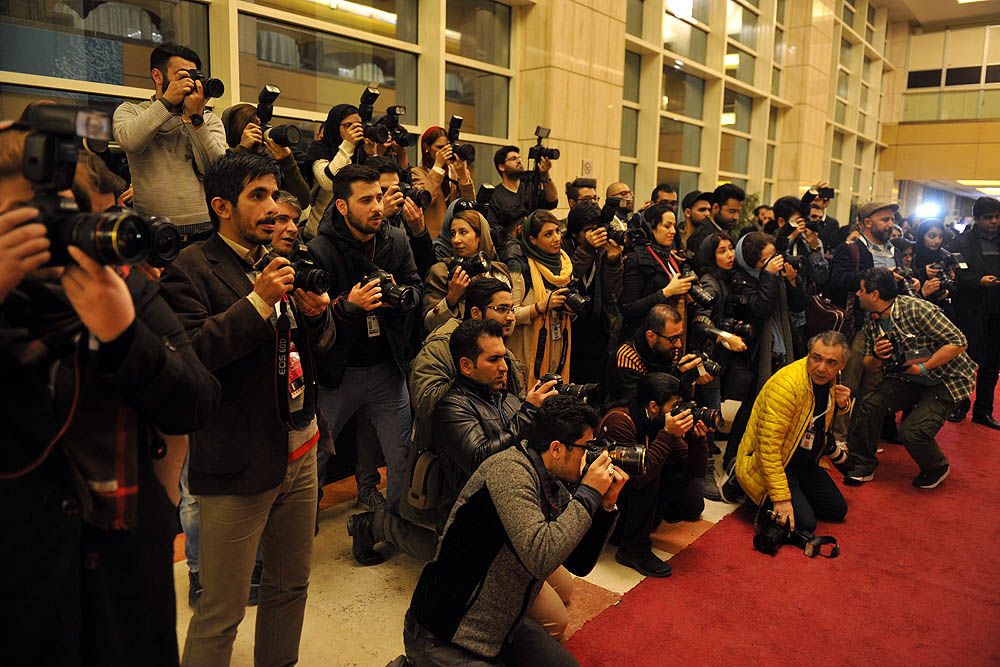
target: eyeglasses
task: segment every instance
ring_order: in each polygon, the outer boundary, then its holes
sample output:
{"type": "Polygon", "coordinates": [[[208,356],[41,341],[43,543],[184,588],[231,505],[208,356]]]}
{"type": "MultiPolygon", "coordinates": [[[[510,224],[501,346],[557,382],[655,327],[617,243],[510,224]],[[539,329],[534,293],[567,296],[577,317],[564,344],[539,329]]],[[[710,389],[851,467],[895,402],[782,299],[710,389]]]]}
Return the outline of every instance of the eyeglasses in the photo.
{"type": "Polygon", "coordinates": [[[587,196],[581,197],[576,201],[581,202],[586,202],[597,203],[600,201],[600,197],[595,195],[593,196],[587,196]]]}
{"type": "Polygon", "coordinates": [[[613,194],[609,194],[608,197],[625,198],[629,197],[633,194],[631,190],[626,190],[613,194]]]}
{"type": "Polygon", "coordinates": [[[678,345],[681,341],[683,337],[683,334],[680,334],[672,336],[666,336],[657,332],[653,332],[657,337],[662,338],[669,342],[672,345],[678,345]]]}
{"type": "Polygon", "coordinates": [[[505,162],[507,162],[515,160],[519,160],[521,159],[519,155],[514,156],[506,157],[505,162]]]}
{"type": "Polygon", "coordinates": [[[514,309],[513,305],[502,304],[494,306],[490,305],[485,308],[493,310],[502,315],[513,313],[514,309]]]}
{"type": "Polygon", "coordinates": [[[582,444],[568,443],[562,443],[565,447],[569,448],[573,448],[590,449],[597,446],[601,446],[603,447],[605,443],[600,439],[591,439],[582,444]]]}

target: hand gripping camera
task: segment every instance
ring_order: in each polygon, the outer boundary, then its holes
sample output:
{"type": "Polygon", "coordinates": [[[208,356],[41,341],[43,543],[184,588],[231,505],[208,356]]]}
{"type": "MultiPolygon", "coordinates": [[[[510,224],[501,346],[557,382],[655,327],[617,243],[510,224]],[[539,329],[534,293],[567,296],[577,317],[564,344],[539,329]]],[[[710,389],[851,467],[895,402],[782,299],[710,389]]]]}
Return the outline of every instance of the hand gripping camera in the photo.
{"type": "Polygon", "coordinates": [[[606,449],[613,464],[627,473],[630,477],[643,475],[646,471],[646,447],[620,445],[608,437],[605,430],[601,431],[597,438],[588,444],[585,456],[587,469],[606,449]]]}
{"type": "Polygon", "coordinates": [[[358,108],[364,134],[365,138],[377,144],[382,144],[387,143],[390,139],[390,133],[388,128],[384,125],[376,125],[371,121],[374,111],[374,104],[380,95],[380,91],[376,87],[368,86],[361,96],[358,108]]]}
{"type": "Polygon", "coordinates": [[[485,252],[480,251],[471,257],[464,258],[456,257],[451,260],[448,264],[449,270],[449,281],[459,269],[462,269],[470,279],[489,272],[493,264],[485,252]]]}
{"type": "Polygon", "coordinates": [[[432,196],[429,191],[421,189],[417,189],[408,183],[401,181],[398,185],[400,191],[405,197],[409,199],[421,209],[426,209],[432,204],[432,196]]]}
{"type": "Polygon", "coordinates": [[[673,417],[689,409],[695,422],[701,421],[708,429],[715,430],[719,429],[723,424],[723,419],[720,411],[707,407],[699,406],[693,401],[682,400],[675,403],[670,412],[673,417]]]}
{"type": "Polygon", "coordinates": [[[407,311],[415,305],[415,295],[412,287],[396,285],[390,274],[380,269],[375,269],[362,277],[361,284],[365,285],[377,279],[382,293],[381,299],[382,303],[391,308],[401,311],[407,311]]]}
{"type": "Polygon", "coordinates": [[[217,78],[208,78],[199,69],[188,69],[187,72],[190,78],[195,81],[200,81],[206,98],[219,98],[224,94],[225,90],[224,82],[217,78]]]}
{"type": "Polygon", "coordinates": [[[459,144],[460,133],[460,129],[463,123],[463,116],[452,115],[449,121],[449,126],[447,134],[448,140],[451,144],[454,156],[453,160],[461,159],[465,161],[470,165],[474,163],[476,158],[476,152],[475,147],[471,144],[459,144]]]}
{"type": "Polygon", "coordinates": [[[28,121],[31,131],[25,141],[22,173],[34,188],[34,198],[27,204],[40,210],[40,222],[46,225],[51,254],[49,266],[61,266],[72,262],[66,248],[73,244],[102,265],[132,265],[145,261],[153,250],[153,234],[150,221],[138,215],[130,209],[117,209],[99,213],[82,213],[72,199],[60,196],[59,192],[72,186],[78,155],[78,137],[107,142],[110,136],[111,118],[105,113],[91,109],[60,105],[36,105],[29,112],[28,121]]]}
{"type": "Polygon", "coordinates": [[[416,137],[403,128],[400,122],[400,117],[404,116],[406,112],[406,107],[401,105],[396,105],[388,107],[383,123],[388,129],[391,140],[399,146],[404,148],[416,143],[416,137]]]}
{"type": "Polygon", "coordinates": [[[294,288],[317,294],[321,294],[328,291],[332,283],[332,278],[329,272],[321,268],[317,267],[306,245],[299,243],[293,251],[291,259],[291,266],[295,272],[294,281],[294,288]]]}
{"type": "Polygon", "coordinates": [[[694,253],[684,249],[672,251],[675,257],[680,260],[680,277],[685,279],[688,278],[695,278],[687,294],[688,294],[696,304],[706,308],[711,307],[715,301],[715,296],[706,290],[700,283],[696,273],[692,270],[692,265],[694,258],[694,253]]]}
{"type": "Polygon", "coordinates": [[[549,148],[542,145],[542,140],[548,138],[551,132],[550,128],[546,128],[541,126],[537,126],[535,132],[536,140],[536,144],[530,147],[528,156],[529,160],[539,160],[542,158],[547,158],[551,160],[557,160],[561,157],[559,149],[549,148]]]}
{"type": "Polygon", "coordinates": [[[301,136],[299,128],[293,125],[281,125],[273,127],[268,126],[273,116],[273,106],[280,93],[280,89],[276,86],[268,84],[263,87],[258,96],[258,104],[256,112],[264,138],[272,140],[277,144],[284,147],[290,147],[299,143],[301,136]]]}
{"type": "Polygon", "coordinates": [[[582,385],[563,382],[561,375],[550,373],[539,378],[539,382],[543,383],[551,381],[557,381],[553,389],[559,394],[571,396],[578,398],[591,405],[598,405],[600,398],[600,388],[598,384],[591,383],[582,385]]]}
{"type": "Polygon", "coordinates": [[[565,308],[577,317],[583,317],[590,313],[593,301],[591,297],[587,295],[580,280],[574,277],[566,286],[569,291],[565,303],[565,308]]]}
{"type": "Polygon", "coordinates": [[[885,373],[902,373],[906,367],[927,362],[933,355],[933,350],[912,346],[909,337],[904,337],[894,330],[883,333],[882,338],[889,341],[892,346],[889,360],[885,361],[884,368],[885,373]]]}

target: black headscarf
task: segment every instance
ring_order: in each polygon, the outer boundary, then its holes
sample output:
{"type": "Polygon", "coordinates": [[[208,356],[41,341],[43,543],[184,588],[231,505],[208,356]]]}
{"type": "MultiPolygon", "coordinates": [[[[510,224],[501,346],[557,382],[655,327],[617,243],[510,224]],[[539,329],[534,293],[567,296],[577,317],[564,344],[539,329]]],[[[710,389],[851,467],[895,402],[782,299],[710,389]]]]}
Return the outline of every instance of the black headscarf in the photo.
{"type": "Polygon", "coordinates": [[[927,219],[922,222],[917,229],[912,268],[916,271],[922,270],[926,265],[931,264],[939,260],[942,255],[946,233],[945,225],[941,220],[933,219],[927,219]],[[932,250],[925,245],[925,236],[929,231],[935,227],[942,230],[942,244],[938,250],[932,250]]]}
{"type": "MultiPolygon", "coordinates": [[[[340,131],[340,125],[347,116],[359,113],[358,107],[350,104],[340,104],[331,108],[323,127],[323,138],[312,142],[307,153],[307,159],[310,164],[315,161],[321,159],[331,161],[336,154],[342,141],[340,131]]],[[[356,148],[363,149],[363,145],[356,148]]]]}

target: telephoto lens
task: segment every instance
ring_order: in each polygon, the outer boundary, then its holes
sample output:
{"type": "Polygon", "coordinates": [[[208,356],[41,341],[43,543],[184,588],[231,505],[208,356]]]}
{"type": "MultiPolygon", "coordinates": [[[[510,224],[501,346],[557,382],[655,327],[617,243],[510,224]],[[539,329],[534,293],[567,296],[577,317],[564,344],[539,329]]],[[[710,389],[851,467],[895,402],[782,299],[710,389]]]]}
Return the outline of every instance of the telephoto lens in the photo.
{"type": "Polygon", "coordinates": [[[296,254],[291,263],[294,273],[294,288],[320,295],[328,291],[332,283],[332,275],[324,269],[317,267],[308,252],[301,251],[296,254]]]}
{"type": "Polygon", "coordinates": [[[703,288],[698,280],[694,271],[688,269],[682,273],[680,277],[685,279],[690,278],[696,279],[691,284],[688,294],[697,304],[703,307],[711,307],[716,297],[703,288]]]}
{"type": "Polygon", "coordinates": [[[467,258],[455,258],[451,263],[451,269],[450,276],[453,276],[456,271],[460,268],[471,278],[489,272],[492,267],[492,263],[485,252],[480,251],[471,257],[467,258]]]}
{"type": "Polygon", "coordinates": [[[215,98],[221,97],[225,91],[224,83],[220,79],[214,78],[207,78],[200,70],[194,69],[187,70],[191,79],[201,82],[204,93],[206,97],[215,98]]]}
{"type": "Polygon", "coordinates": [[[293,125],[282,125],[269,128],[264,132],[264,137],[273,141],[277,144],[284,147],[290,147],[298,144],[301,139],[301,133],[298,127],[293,125]]]}
{"type": "Polygon", "coordinates": [[[99,213],[85,213],[75,212],[47,217],[43,221],[47,228],[50,241],[51,259],[48,266],[62,266],[72,261],[66,249],[72,244],[102,265],[133,265],[143,262],[149,257],[152,247],[152,235],[149,222],[133,212],[116,210],[99,213]]]}
{"type": "Polygon", "coordinates": [[[151,237],[151,248],[149,256],[146,261],[153,267],[162,268],[166,266],[176,258],[181,248],[181,239],[180,234],[175,225],[170,220],[160,217],[154,217],[150,219],[151,237]]]}
{"type": "Polygon", "coordinates": [[[720,411],[710,408],[699,406],[694,401],[678,401],[672,408],[670,413],[673,417],[689,409],[695,422],[701,421],[706,427],[712,430],[718,430],[723,424],[723,419],[720,411]]]}
{"type": "Polygon", "coordinates": [[[560,374],[549,373],[539,378],[539,382],[543,383],[555,380],[556,384],[553,388],[557,393],[576,397],[591,405],[598,405],[600,400],[600,386],[594,383],[580,384],[564,383],[560,374]]]}
{"type": "Polygon", "coordinates": [[[363,126],[364,137],[373,142],[379,144],[387,143],[390,138],[390,134],[388,128],[383,125],[377,125],[366,121],[363,126]]]}
{"type": "Polygon", "coordinates": [[[585,457],[587,468],[600,456],[603,451],[607,451],[612,463],[631,477],[644,475],[646,471],[646,447],[620,445],[607,439],[603,433],[588,446],[585,457]]]}

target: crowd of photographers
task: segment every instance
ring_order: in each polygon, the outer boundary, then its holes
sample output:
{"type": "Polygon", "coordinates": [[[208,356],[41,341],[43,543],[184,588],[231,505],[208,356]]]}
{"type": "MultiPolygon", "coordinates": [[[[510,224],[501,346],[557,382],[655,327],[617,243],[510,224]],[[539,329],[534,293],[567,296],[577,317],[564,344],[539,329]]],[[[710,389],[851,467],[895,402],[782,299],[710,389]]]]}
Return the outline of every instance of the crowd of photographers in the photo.
{"type": "Polygon", "coordinates": [[[554,216],[560,197],[550,174],[560,152],[545,146],[542,127],[525,160],[517,146],[503,146],[492,156],[499,183],[476,188],[469,169],[476,151],[459,142],[461,117],[414,137],[401,128],[399,106],[374,118],[378,89],[365,89],[358,105],[335,105],[308,148],[294,126],[269,126],[279,88],[266,85],[256,106],[241,104],[216,114],[205,106],[224,84],[201,74],[199,56],[183,46],[154,48],[150,63],[155,92],[146,103],[122,103],[113,116],[38,101],[0,131],[0,293],[5,397],[2,428],[11,437],[0,476],[4,500],[6,588],[19,607],[14,645],[43,650],[46,664],[228,664],[246,604],[257,605],[255,662],[266,666],[297,662],[321,488],[334,464],[355,471],[360,511],[347,519],[354,560],[366,567],[383,562],[388,544],[426,562],[404,622],[404,641],[411,664],[576,664],[558,641],[566,627],[574,575],[587,574],[608,541],[618,546],[616,561],[647,576],[669,577],[672,567],[653,553],[650,535],[660,521],[698,521],[706,498],[759,506],[757,548],[769,554],[788,541],[816,556],[831,539],[813,536],[818,520],[843,520],[848,505],[826,470],[833,464],[849,485],[873,480],[880,438],[902,444],[919,467],[914,486],[935,489],[951,470],[935,436],[947,418],[1000,429],[992,413],[1000,356],[988,336],[1000,329],[1000,201],[983,197],[973,207],[974,223],[960,234],[934,219],[904,230],[895,203],[871,202],[846,227],[825,213],[834,192],[820,183],[801,197],[783,196],[741,225],[745,192],[733,184],[683,194],[659,184],[641,207],[626,183],[566,182],[567,218],[554,216]],[[171,570],[175,505],[184,534],[193,617],[178,656],[171,570]],[[112,136],[128,158],[117,174],[99,144],[112,136]],[[720,408],[726,399],[740,402],[727,432],[720,408]],[[417,141],[420,164],[411,166],[405,149],[417,141]]]}

